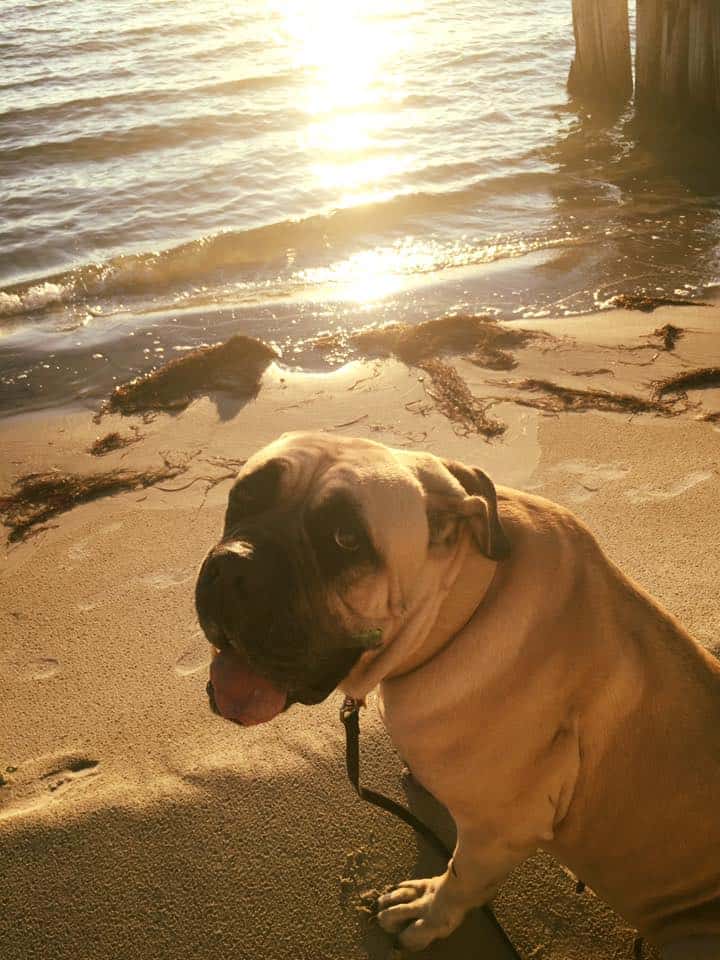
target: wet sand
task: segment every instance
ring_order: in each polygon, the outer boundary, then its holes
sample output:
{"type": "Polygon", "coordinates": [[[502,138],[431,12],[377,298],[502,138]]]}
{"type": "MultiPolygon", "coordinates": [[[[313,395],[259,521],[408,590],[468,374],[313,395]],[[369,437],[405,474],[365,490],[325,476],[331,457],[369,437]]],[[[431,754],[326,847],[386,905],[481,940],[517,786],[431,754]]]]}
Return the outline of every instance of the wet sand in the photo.
{"type": "MultiPolygon", "coordinates": [[[[518,385],[531,379],[579,390],[653,398],[653,382],[692,369],[720,364],[720,309],[693,307],[522,323],[549,333],[511,351],[518,363],[514,370],[490,370],[460,357],[444,358],[482,407],[505,426],[503,435],[488,441],[465,420],[453,419],[429,371],[390,358],[355,362],[330,375],[300,374],[271,364],[253,401],[220,393],[196,400],[182,412],[158,414],[152,421],[112,415],[96,425],[89,408],[13,417],[0,421],[0,499],[23,474],[53,470],[81,474],[113,469],[154,470],[168,460],[183,470],[176,478],[77,507],[46,521],[46,529],[3,549],[0,624],[0,845],[4,873],[0,892],[0,940],[6,960],[144,958],[390,960],[393,945],[368,917],[365,893],[439,866],[405,826],[357,801],[345,779],[338,694],[316,709],[295,707],[268,725],[241,730],[209,713],[204,692],[209,652],[193,616],[193,586],[198,565],[219,531],[232,476],[245,457],[284,430],[316,428],[373,438],[397,447],[420,448],[480,465],[498,482],[531,490],[567,505],[589,523],[609,555],[680,618],[703,644],[714,645],[720,620],[719,425],[699,418],[720,411],[720,389],[697,389],[671,399],[668,413],[569,411],[553,406],[558,396],[518,385]],[[112,431],[137,441],[96,457],[87,449],[112,431]],[[670,321],[686,331],[670,352],[652,332],[670,321]]],[[[499,917],[524,957],[565,960],[631,956],[633,932],[592,894],[575,894],[574,879],[543,854],[514,871],[494,904],[499,917]]],[[[405,778],[372,703],[362,717],[364,782],[405,801],[449,834],[441,812],[405,778]]],[[[420,956],[443,958],[502,958],[480,916],[474,914],[453,938],[420,956]]]]}

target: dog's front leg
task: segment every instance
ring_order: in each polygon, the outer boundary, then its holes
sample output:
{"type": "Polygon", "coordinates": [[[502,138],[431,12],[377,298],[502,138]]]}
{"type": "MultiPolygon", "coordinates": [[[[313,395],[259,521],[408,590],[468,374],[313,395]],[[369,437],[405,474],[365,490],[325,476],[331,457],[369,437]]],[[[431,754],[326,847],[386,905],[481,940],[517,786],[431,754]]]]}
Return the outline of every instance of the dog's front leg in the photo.
{"type": "Polygon", "coordinates": [[[389,893],[382,895],[378,901],[378,920],[383,929],[390,933],[397,933],[402,947],[411,950],[421,950],[436,939],[447,936],[458,927],[469,910],[490,900],[498,887],[513,867],[519,863],[531,852],[531,848],[511,846],[496,836],[491,838],[486,831],[464,830],[458,824],[458,839],[454,854],[445,873],[434,878],[405,881],[389,893]]]}

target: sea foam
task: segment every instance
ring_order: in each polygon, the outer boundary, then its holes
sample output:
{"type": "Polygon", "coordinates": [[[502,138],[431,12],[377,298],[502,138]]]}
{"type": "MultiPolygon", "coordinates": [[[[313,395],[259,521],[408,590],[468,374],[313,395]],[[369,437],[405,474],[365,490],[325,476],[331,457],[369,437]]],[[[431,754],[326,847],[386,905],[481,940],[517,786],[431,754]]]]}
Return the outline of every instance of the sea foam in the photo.
{"type": "Polygon", "coordinates": [[[27,313],[44,308],[55,303],[62,303],[71,292],[66,285],[44,282],[28,288],[20,294],[0,292],[0,316],[10,316],[27,313]]]}

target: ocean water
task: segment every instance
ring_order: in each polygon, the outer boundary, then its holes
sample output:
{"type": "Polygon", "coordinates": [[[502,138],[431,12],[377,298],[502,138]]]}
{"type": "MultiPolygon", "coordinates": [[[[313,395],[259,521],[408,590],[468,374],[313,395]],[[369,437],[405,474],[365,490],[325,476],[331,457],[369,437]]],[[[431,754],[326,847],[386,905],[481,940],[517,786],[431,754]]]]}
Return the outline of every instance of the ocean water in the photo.
{"type": "Polygon", "coordinates": [[[720,164],[716,148],[681,137],[639,138],[629,114],[613,122],[581,112],[569,101],[564,85],[573,50],[570,0],[464,0],[3,0],[0,10],[0,412],[103,396],[116,384],[192,348],[242,331],[277,344],[287,362],[316,368],[326,362],[306,342],[315,334],[401,319],[413,322],[451,311],[489,312],[509,319],[602,309],[618,291],[700,296],[720,280],[720,164]]]}

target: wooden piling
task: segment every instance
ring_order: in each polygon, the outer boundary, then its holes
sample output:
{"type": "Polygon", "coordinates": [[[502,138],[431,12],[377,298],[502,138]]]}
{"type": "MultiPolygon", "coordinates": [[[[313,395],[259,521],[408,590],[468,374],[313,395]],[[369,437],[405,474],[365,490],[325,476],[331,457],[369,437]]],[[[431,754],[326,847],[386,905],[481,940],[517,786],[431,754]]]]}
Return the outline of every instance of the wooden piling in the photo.
{"type": "Polygon", "coordinates": [[[576,51],[568,79],[568,89],[571,94],[591,104],[611,109],[621,109],[631,96],[633,88],[628,17],[628,0],[573,0],[572,4],[576,51]]]}
{"type": "Polygon", "coordinates": [[[720,120],[720,6],[716,0],[694,0],[690,8],[688,75],[688,96],[693,110],[704,114],[709,119],[720,120]]]}
{"type": "Polygon", "coordinates": [[[658,92],[661,100],[674,105],[687,104],[688,93],[689,19],[691,0],[672,0],[672,4],[663,0],[664,8],[663,34],[661,40],[661,60],[658,92]]]}
{"type": "Polygon", "coordinates": [[[639,115],[664,115],[676,120],[705,122],[716,125],[720,117],[720,5],[717,0],[637,0],[636,81],[636,103],[639,115]]]}
{"type": "Polygon", "coordinates": [[[636,47],[635,70],[635,101],[637,107],[650,109],[657,95],[659,82],[664,18],[663,3],[658,0],[636,0],[636,47]]]}

